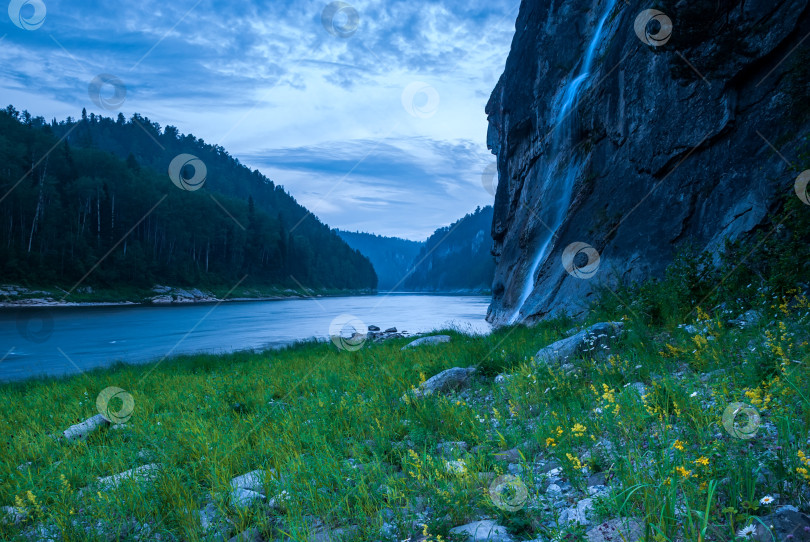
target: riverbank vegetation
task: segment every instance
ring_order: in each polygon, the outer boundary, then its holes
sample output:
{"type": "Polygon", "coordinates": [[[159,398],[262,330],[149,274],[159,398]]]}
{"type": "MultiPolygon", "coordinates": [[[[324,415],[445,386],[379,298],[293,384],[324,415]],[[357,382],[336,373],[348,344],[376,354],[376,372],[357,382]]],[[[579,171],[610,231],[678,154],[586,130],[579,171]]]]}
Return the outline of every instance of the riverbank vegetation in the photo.
{"type": "Polygon", "coordinates": [[[401,350],[409,339],[395,339],[346,350],[329,343],[303,343],[279,351],[189,356],[154,365],[118,366],[62,380],[32,381],[0,387],[0,504],[8,506],[0,534],[8,539],[62,538],[68,540],[222,540],[243,532],[243,540],[473,540],[452,529],[484,519],[500,540],[599,540],[599,529],[622,528],[626,540],[671,541],[772,540],[765,530],[774,524],[774,540],[804,536],[810,499],[810,335],[810,307],[801,267],[806,261],[806,209],[789,202],[782,217],[747,246],[731,246],[722,266],[708,265],[703,255],[684,253],[661,281],[604,292],[587,321],[579,324],[563,318],[499,329],[487,336],[467,336],[449,330],[450,342],[401,350]],[[599,321],[620,322],[622,330],[604,342],[593,336],[594,349],[563,361],[537,355],[538,350],[599,321]],[[53,438],[66,428],[98,413],[99,393],[110,387],[123,389],[103,409],[115,422],[78,441],[53,438]],[[421,394],[435,376],[452,367],[476,367],[469,380],[421,394]],[[137,468],[137,474],[114,482],[104,478],[137,468]]]}

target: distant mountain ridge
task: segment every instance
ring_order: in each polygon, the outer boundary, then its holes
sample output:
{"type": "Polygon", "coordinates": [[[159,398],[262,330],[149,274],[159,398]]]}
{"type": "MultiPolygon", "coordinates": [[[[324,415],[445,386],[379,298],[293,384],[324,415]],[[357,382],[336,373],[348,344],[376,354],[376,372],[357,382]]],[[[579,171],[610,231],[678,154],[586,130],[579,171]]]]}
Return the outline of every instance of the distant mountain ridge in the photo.
{"type": "Polygon", "coordinates": [[[412,269],[404,283],[405,289],[415,291],[446,292],[490,292],[495,267],[494,258],[491,253],[493,241],[490,235],[494,208],[486,206],[466,215],[449,226],[437,229],[427,240],[412,265],[412,269]]]}
{"type": "Polygon", "coordinates": [[[378,291],[402,290],[405,278],[424,243],[395,237],[386,237],[369,233],[335,230],[340,237],[351,247],[367,257],[371,262],[378,277],[378,291]]]}
{"type": "Polygon", "coordinates": [[[424,242],[411,241],[393,237],[385,237],[367,233],[336,231],[351,247],[359,251],[371,261],[379,278],[379,289],[383,290],[460,293],[482,293],[490,291],[494,270],[494,260],[491,254],[492,244],[490,233],[493,210],[491,206],[480,208],[448,226],[438,229],[424,242]]]}

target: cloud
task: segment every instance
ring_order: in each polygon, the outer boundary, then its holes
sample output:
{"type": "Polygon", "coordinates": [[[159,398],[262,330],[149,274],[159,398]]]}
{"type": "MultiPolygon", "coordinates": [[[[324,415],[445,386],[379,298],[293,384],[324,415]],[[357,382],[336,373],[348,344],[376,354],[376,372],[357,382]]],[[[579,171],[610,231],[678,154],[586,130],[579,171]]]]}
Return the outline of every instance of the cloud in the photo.
{"type": "Polygon", "coordinates": [[[344,40],[325,31],[321,19],[325,0],[222,2],[187,0],[167,3],[155,0],[118,4],[89,0],[77,4],[63,0],[47,0],[47,19],[39,30],[28,32],[15,27],[5,18],[1,28],[3,59],[0,92],[17,107],[48,118],[77,117],[82,107],[103,114],[118,114],[96,109],[88,95],[88,84],[98,73],[118,76],[127,86],[127,99],[121,110],[127,117],[135,112],[225,147],[240,160],[260,169],[332,226],[420,238],[492,199],[480,185],[480,172],[488,161],[484,105],[502,70],[514,30],[519,0],[350,1],[360,16],[356,32],[344,40]],[[425,118],[411,116],[402,103],[402,91],[417,80],[431,86],[439,98],[438,107],[425,118]]]}

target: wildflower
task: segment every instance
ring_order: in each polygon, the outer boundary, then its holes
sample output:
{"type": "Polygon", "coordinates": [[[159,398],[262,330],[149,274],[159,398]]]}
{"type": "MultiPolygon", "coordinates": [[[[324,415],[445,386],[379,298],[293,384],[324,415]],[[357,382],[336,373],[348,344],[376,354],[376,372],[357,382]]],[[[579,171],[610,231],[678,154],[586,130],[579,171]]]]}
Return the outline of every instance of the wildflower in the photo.
{"type": "Polygon", "coordinates": [[[566,453],[567,458],[570,460],[574,469],[579,470],[583,468],[583,466],[581,462],[577,457],[570,454],[571,453],[566,453]]]}
{"type": "Polygon", "coordinates": [[[673,444],[673,448],[678,450],[680,451],[684,451],[684,445],[685,443],[679,440],[676,440],[673,444]]]}
{"type": "Polygon", "coordinates": [[[709,459],[703,456],[702,456],[694,461],[694,463],[698,465],[707,466],[709,463],[709,459]]]}
{"type": "Polygon", "coordinates": [[[547,447],[556,447],[557,444],[556,443],[554,438],[548,437],[545,442],[547,447]]]}
{"type": "Polygon", "coordinates": [[[746,539],[751,539],[756,531],[756,527],[754,525],[750,525],[738,531],[737,536],[746,539]]]}
{"type": "Polygon", "coordinates": [[[768,505],[774,502],[774,498],[769,495],[767,495],[761,499],[760,500],[760,504],[764,505],[768,505]]]}
{"type": "Polygon", "coordinates": [[[684,478],[688,478],[693,475],[692,474],[692,470],[688,470],[681,466],[677,466],[675,470],[684,478]]]}
{"type": "Polygon", "coordinates": [[[580,437],[583,436],[587,429],[586,426],[583,425],[579,423],[576,423],[572,429],[571,428],[571,432],[575,435],[574,436],[580,437]]]}

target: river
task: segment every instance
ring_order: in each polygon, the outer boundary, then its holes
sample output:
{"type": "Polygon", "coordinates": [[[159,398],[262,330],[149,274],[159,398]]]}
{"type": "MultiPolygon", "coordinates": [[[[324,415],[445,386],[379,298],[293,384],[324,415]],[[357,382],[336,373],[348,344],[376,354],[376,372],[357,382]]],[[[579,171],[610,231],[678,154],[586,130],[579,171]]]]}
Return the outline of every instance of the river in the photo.
{"type": "Polygon", "coordinates": [[[484,319],[490,298],[482,296],[452,296],[397,293],[368,296],[319,298],[170,306],[126,306],[0,309],[0,381],[15,381],[37,376],[59,376],[79,373],[88,369],[107,366],[118,360],[133,363],[162,359],[181,354],[201,352],[220,353],[239,350],[271,348],[313,338],[329,338],[331,322],[342,315],[349,315],[368,325],[376,325],[383,329],[393,327],[411,334],[451,327],[470,333],[486,333],[491,329],[484,319]]]}

